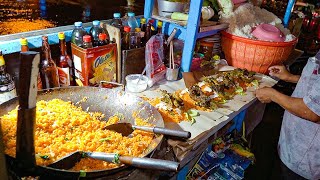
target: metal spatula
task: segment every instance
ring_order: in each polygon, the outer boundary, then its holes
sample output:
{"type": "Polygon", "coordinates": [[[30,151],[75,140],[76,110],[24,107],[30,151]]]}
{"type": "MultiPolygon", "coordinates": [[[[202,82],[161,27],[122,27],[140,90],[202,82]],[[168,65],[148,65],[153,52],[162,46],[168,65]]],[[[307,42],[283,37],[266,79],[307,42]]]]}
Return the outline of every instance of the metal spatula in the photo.
{"type": "Polygon", "coordinates": [[[191,133],[187,131],[173,130],[165,128],[156,127],[140,126],[133,125],[130,123],[116,123],[118,124],[113,124],[105,127],[105,129],[111,130],[122,134],[124,136],[128,136],[136,129],[148,132],[152,132],[156,134],[160,134],[178,137],[187,139],[191,137],[191,133]]]}
{"type": "Polygon", "coordinates": [[[136,157],[124,156],[120,156],[117,154],[112,153],[92,152],[87,152],[77,151],[73,153],[68,155],[49,165],[49,167],[60,169],[70,169],[75,166],[75,164],[81,160],[81,158],[87,157],[104,161],[112,163],[126,164],[127,165],[139,168],[151,169],[169,171],[178,171],[180,164],[177,162],[165,160],[149,158],[136,157]]]}

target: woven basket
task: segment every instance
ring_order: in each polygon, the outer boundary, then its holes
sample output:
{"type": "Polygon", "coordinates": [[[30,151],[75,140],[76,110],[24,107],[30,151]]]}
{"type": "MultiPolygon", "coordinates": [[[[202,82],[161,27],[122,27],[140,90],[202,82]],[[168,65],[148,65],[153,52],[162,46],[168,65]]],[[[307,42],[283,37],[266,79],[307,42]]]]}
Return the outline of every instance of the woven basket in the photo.
{"type": "Polygon", "coordinates": [[[268,68],[273,65],[277,65],[281,64],[286,61],[289,56],[294,48],[296,43],[297,43],[297,39],[289,42],[271,42],[255,40],[245,38],[241,37],[235,36],[224,31],[222,31],[222,39],[221,43],[222,49],[225,54],[226,59],[229,65],[240,68],[244,68],[248,70],[253,71],[260,73],[267,74],[268,72],[268,68]]]}

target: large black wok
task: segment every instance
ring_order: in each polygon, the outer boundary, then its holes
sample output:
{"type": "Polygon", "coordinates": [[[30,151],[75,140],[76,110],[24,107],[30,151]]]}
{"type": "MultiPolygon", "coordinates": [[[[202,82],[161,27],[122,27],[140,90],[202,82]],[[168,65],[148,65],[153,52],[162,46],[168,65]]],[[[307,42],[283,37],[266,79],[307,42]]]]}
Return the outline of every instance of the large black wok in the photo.
{"type": "MultiPolygon", "coordinates": [[[[94,87],[71,87],[69,88],[53,89],[47,92],[38,92],[37,101],[42,100],[49,100],[57,98],[67,101],[70,101],[82,107],[83,110],[87,110],[93,112],[100,112],[104,113],[106,117],[104,120],[108,120],[108,118],[116,113],[120,113],[123,114],[124,118],[121,122],[128,122],[135,124],[132,114],[137,111],[138,117],[145,119],[152,124],[159,127],[164,127],[164,123],[162,118],[158,111],[155,108],[145,101],[138,97],[120,90],[112,89],[106,89],[94,87]]],[[[80,172],[65,170],[55,169],[48,167],[37,166],[35,169],[36,174],[40,175],[49,174],[55,176],[66,178],[77,178],[80,176],[80,172]]],[[[104,176],[112,174],[126,168],[126,166],[121,166],[117,168],[97,171],[86,172],[86,177],[92,178],[104,176]]],[[[16,98],[0,105],[0,116],[4,115],[18,106],[18,99],[16,98]]],[[[162,134],[158,136],[155,136],[152,142],[143,154],[142,156],[147,156],[159,145],[163,137],[162,134]]],[[[8,166],[15,169],[16,159],[8,156],[7,157],[8,166]]]]}

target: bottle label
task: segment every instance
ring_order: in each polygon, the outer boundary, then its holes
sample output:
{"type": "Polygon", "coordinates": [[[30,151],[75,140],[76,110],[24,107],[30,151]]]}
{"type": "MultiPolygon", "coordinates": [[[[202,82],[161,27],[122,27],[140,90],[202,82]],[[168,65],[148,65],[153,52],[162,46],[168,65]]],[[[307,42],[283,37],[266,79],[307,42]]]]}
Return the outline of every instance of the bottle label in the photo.
{"type": "Polygon", "coordinates": [[[62,87],[69,86],[70,86],[70,68],[62,68],[58,67],[59,80],[60,84],[62,87]]]}
{"type": "Polygon", "coordinates": [[[15,86],[13,80],[11,83],[4,85],[0,85],[0,104],[4,103],[4,102],[8,101],[13,98],[16,97],[16,91],[15,86]]]}
{"type": "Polygon", "coordinates": [[[38,74],[37,81],[37,85],[38,91],[43,89],[41,78],[40,75],[40,71],[38,74]]]}
{"type": "Polygon", "coordinates": [[[81,58],[75,55],[73,55],[74,64],[75,72],[75,77],[79,78],[80,80],[80,76],[82,72],[81,59],[81,58]]]}

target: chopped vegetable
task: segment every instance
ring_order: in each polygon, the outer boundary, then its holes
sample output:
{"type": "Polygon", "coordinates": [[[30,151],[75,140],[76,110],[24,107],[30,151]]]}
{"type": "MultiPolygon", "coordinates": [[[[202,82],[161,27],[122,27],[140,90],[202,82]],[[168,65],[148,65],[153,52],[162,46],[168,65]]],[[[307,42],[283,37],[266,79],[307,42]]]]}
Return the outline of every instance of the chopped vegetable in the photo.
{"type": "Polygon", "coordinates": [[[259,81],[255,79],[255,81],[254,79],[251,83],[254,87],[258,87],[259,85],[259,81]]]}
{"type": "Polygon", "coordinates": [[[116,164],[120,164],[120,160],[119,159],[120,156],[117,152],[114,156],[114,158],[112,162],[116,164]]]}
{"type": "Polygon", "coordinates": [[[80,170],[80,176],[78,177],[86,177],[86,171],[82,170],[80,170]]]}
{"type": "Polygon", "coordinates": [[[48,155],[42,155],[38,156],[45,160],[49,160],[50,159],[48,155]]]}
{"type": "Polygon", "coordinates": [[[189,110],[185,113],[188,120],[191,121],[191,125],[194,125],[192,124],[196,123],[196,121],[194,117],[199,116],[200,115],[198,111],[196,110],[191,109],[189,110]]]}
{"type": "Polygon", "coordinates": [[[107,141],[112,139],[110,138],[112,137],[106,137],[108,138],[103,138],[98,141],[102,142],[107,141]]]}

